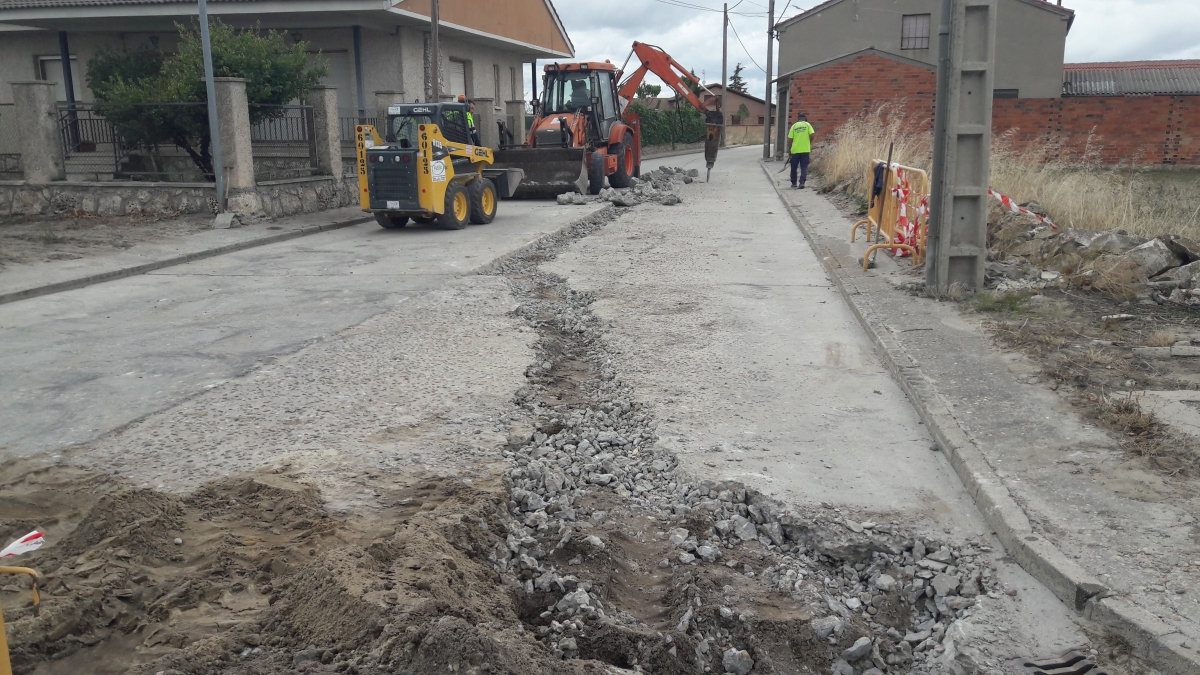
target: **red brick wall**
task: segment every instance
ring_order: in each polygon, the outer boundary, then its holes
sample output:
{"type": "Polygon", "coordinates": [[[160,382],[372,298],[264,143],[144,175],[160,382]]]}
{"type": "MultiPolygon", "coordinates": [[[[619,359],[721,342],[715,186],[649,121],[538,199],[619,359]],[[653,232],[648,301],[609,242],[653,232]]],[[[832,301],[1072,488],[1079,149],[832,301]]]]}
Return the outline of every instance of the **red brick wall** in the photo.
{"type": "Polygon", "coordinates": [[[1087,97],[1050,99],[996,99],[993,106],[993,131],[998,134],[1013,129],[1018,146],[1034,145],[1045,148],[1049,156],[1063,156],[1073,161],[1087,153],[1105,163],[1200,165],[1200,96],[1087,97]]]}
{"type": "MultiPolygon", "coordinates": [[[[1200,96],[1146,96],[1142,97],[1074,97],[1047,99],[995,99],[993,107],[993,132],[999,134],[1012,130],[1019,147],[1037,146],[1045,148],[1049,156],[1063,156],[1074,161],[1090,150],[1092,156],[1106,163],[1167,164],[1200,165],[1200,96]]],[[[848,118],[886,103],[893,103],[918,130],[932,129],[936,75],[933,71],[870,54],[845,62],[832,64],[818,70],[792,76],[788,110],[792,118],[802,110],[821,136],[827,138],[848,118]]]]}
{"type": "Polygon", "coordinates": [[[820,136],[827,138],[845,121],[865,110],[870,110],[884,103],[890,103],[909,120],[923,130],[931,130],[934,111],[934,96],[936,88],[936,73],[921,67],[901,63],[873,54],[867,54],[850,60],[792,76],[789,94],[789,123],[794,122],[796,113],[803,111],[820,136]]]}

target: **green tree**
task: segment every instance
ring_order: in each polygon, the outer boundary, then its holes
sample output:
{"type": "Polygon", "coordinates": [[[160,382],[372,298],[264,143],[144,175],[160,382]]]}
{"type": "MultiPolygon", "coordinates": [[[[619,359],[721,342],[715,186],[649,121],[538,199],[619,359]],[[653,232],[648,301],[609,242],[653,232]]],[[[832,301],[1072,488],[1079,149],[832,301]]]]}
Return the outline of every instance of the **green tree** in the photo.
{"type": "Polygon", "coordinates": [[[637,87],[636,92],[636,98],[641,99],[656,98],[661,92],[661,86],[644,83],[637,87]]]}
{"type": "MultiPolygon", "coordinates": [[[[147,104],[207,102],[199,29],[177,25],[181,39],[177,54],[165,55],[155,50],[106,51],[89,60],[87,82],[99,103],[99,112],[111,122],[125,141],[151,149],[168,142],[186,151],[196,166],[210,179],[213,174],[207,108],[199,105],[169,106],[147,104]]],[[[211,20],[210,31],[215,77],[246,77],[251,124],[282,114],[281,110],[262,106],[278,106],[305,95],[327,72],[325,63],[309,64],[304,41],[289,45],[282,32],[250,30],[237,31],[217,20],[211,20]]]]}
{"type": "Polygon", "coordinates": [[[743,120],[747,119],[751,115],[746,105],[743,102],[739,107],[736,116],[739,120],[743,120]]]}
{"type": "Polygon", "coordinates": [[[741,74],[745,67],[739,62],[736,66],[729,80],[728,88],[732,91],[736,91],[742,93],[746,93],[746,83],[741,74]]]}

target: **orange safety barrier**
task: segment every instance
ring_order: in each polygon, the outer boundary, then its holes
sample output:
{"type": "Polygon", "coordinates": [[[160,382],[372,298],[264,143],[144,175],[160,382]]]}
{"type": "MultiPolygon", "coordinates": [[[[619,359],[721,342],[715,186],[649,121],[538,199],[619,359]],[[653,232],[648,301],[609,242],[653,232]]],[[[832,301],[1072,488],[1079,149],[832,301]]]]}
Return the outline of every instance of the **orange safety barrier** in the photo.
{"type": "MultiPolygon", "coordinates": [[[[884,192],[874,198],[874,203],[869,206],[866,218],[858,221],[852,227],[851,242],[855,241],[859,226],[866,225],[866,240],[870,242],[881,240],[869,246],[862,258],[864,272],[868,269],[871,254],[878,249],[893,249],[893,253],[898,256],[912,255],[914,265],[924,263],[930,186],[928,174],[922,170],[893,163],[884,173],[884,192]]],[[[873,160],[866,174],[868,186],[874,186],[874,168],[886,163],[882,160],[873,160]]]]}

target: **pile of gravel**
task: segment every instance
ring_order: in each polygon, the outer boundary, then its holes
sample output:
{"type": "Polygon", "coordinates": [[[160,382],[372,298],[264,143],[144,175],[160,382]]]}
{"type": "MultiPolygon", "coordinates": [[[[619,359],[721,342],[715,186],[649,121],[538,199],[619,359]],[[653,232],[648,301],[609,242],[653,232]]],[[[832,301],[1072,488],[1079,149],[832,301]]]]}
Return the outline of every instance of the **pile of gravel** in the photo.
{"type": "Polygon", "coordinates": [[[557,197],[557,204],[562,205],[582,205],[601,202],[608,202],[621,207],[631,207],[643,203],[657,203],[669,206],[678,204],[682,202],[679,192],[680,186],[693,183],[698,174],[696,169],[686,170],[680,167],[661,167],[632,180],[633,186],[626,188],[607,187],[602,189],[598,195],[584,195],[577,192],[562,194],[557,197]]]}

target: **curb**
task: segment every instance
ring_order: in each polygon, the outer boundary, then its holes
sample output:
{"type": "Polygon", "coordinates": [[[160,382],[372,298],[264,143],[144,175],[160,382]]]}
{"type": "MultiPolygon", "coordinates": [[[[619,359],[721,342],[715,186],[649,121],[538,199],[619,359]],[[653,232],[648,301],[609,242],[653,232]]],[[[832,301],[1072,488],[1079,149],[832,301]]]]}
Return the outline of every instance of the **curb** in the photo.
{"type": "Polygon", "coordinates": [[[307,227],[287,232],[270,235],[165,259],[32,288],[0,294],[0,305],[26,299],[77,289],[101,283],[144,274],[161,269],[221,255],[280,242],[322,232],[330,231],[367,222],[373,219],[366,217],[307,227]]]}
{"type": "Polygon", "coordinates": [[[1169,675],[1193,675],[1200,672],[1200,659],[1180,647],[1187,638],[1168,624],[1126,599],[1119,597],[1048,541],[1033,532],[1026,514],[987,462],[971,437],[959,425],[920,368],[883,326],[872,324],[854,297],[862,293],[854,278],[841,278],[833,252],[822,250],[806,219],[786,200],[765,164],[759,163],[783,205],[815,253],[856,318],[883,357],[888,369],[899,384],[940,449],[944,452],[973,501],[1008,553],[1018,564],[1059,598],[1084,616],[1125,639],[1135,655],[1169,675]]]}

